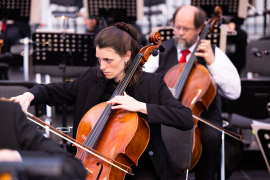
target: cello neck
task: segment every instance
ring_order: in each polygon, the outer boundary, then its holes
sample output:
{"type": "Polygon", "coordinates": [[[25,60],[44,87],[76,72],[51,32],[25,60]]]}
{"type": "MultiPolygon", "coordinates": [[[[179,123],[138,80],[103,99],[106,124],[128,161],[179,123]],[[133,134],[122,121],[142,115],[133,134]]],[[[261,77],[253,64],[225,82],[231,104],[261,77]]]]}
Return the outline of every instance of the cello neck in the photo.
{"type": "Polygon", "coordinates": [[[174,88],[175,90],[175,98],[178,99],[179,99],[184,88],[187,80],[192,69],[194,63],[196,59],[196,56],[193,54],[196,52],[201,40],[204,39],[205,39],[206,36],[210,27],[210,26],[208,23],[203,29],[200,35],[200,37],[193,51],[189,60],[186,64],[181,74],[176,83],[174,88]]]}
{"type": "Polygon", "coordinates": [[[134,59],[131,65],[126,72],[125,75],[121,81],[118,85],[114,92],[110,98],[111,99],[112,99],[116,96],[118,95],[122,95],[130,81],[138,66],[141,61],[142,54],[137,54],[134,59]]]}

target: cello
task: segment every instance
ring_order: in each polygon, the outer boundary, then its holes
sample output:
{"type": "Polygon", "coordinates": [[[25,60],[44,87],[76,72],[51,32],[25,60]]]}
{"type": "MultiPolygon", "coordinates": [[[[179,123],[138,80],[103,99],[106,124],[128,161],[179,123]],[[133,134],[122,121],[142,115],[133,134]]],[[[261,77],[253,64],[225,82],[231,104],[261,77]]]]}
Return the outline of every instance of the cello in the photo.
{"type": "MultiPolygon", "coordinates": [[[[201,112],[207,109],[212,102],[216,94],[216,84],[214,80],[207,70],[204,66],[197,63],[196,60],[195,52],[192,52],[190,59],[187,63],[181,63],[174,66],[167,72],[164,78],[165,82],[169,88],[173,88],[175,91],[175,98],[179,100],[184,105],[190,108],[192,111],[194,119],[193,138],[192,157],[190,171],[197,163],[201,155],[202,151],[202,146],[200,140],[200,136],[201,132],[197,125],[198,123],[198,116],[200,116],[201,112]]],[[[219,16],[209,19],[202,31],[200,37],[194,51],[196,51],[201,39],[205,39],[207,33],[214,29],[214,24],[221,18],[222,14],[222,10],[220,6],[216,6],[214,13],[219,16]]]]}
{"type": "MultiPolygon", "coordinates": [[[[150,131],[147,122],[136,113],[120,109],[115,111],[111,109],[112,105],[105,102],[97,105],[90,109],[83,117],[78,127],[77,131],[76,140],[91,148],[105,156],[129,167],[138,164],[138,160],[147,146],[150,138],[150,131]]],[[[131,172],[125,167],[120,169],[108,163],[80,148],[79,147],[75,157],[81,160],[88,172],[86,179],[124,179],[126,172],[131,172]]],[[[140,63],[144,64],[152,53],[157,55],[157,50],[161,44],[161,37],[159,33],[152,32],[149,37],[149,42],[154,44],[143,47],[134,59],[131,65],[127,70],[124,77],[116,88],[110,99],[123,94],[132,76],[140,63]]]]}

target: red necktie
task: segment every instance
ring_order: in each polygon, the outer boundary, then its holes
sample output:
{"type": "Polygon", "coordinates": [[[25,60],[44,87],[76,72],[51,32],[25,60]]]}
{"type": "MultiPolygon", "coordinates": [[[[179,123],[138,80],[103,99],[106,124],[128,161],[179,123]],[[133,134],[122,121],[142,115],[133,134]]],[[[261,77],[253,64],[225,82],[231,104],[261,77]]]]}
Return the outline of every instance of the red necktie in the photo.
{"type": "Polygon", "coordinates": [[[6,21],[4,21],[6,20],[2,21],[1,30],[1,32],[4,32],[6,28],[6,21]]]}
{"type": "Polygon", "coordinates": [[[181,53],[182,53],[182,57],[180,58],[179,63],[186,63],[186,56],[191,52],[188,50],[182,50],[181,53]]]}

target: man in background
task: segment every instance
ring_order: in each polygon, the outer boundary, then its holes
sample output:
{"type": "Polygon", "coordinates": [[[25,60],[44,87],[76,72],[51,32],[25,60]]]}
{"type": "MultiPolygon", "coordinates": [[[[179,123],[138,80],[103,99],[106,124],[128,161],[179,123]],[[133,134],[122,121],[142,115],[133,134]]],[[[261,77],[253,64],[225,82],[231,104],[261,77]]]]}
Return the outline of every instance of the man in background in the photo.
{"type": "MultiPolygon", "coordinates": [[[[240,78],[236,69],[229,59],[218,47],[212,46],[208,40],[200,40],[200,44],[196,50],[195,47],[199,40],[199,35],[206,19],[206,14],[203,10],[193,6],[183,6],[178,8],[177,8],[173,16],[174,30],[175,37],[162,43],[165,48],[165,52],[156,57],[150,57],[145,65],[144,71],[162,73],[163,77],[170,68],[179,63],[184,63],[188,61],[193,51],[199,51],[195,53],[199,64],[200,63],[208,69],[218,86],[218,93],[229,99],[237,99],[240,95],[241,89],[240,78]]],[[[221,132],[220,132],[206,124],[199,122],[198,126],[202,132],[201,136],[202,150],[202,154],[198,163],[195,167],[195,176],[196,180],[214,180],[219,169],[221,156],[220,150],[221,146],[221,132]]],[[[210,106],[209,105],[208,111],[204,111],[200,116],[206,119],[217,125],[222,126],[221,112],[219,112],[215,98],[210,106]]]]}

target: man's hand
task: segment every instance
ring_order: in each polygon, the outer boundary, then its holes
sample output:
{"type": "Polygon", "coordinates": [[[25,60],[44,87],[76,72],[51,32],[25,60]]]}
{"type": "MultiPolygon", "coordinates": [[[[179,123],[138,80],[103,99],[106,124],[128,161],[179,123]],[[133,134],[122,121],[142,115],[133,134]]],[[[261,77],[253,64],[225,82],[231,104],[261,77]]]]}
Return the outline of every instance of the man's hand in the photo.
{"type": "Polygon", "coordinates": [[[201,42],[197,49],[198,52],[194,53],[195,56],[203,57],[205,60],[207,65],[211,65],[215,60],[215,57],[211,47],[210,41],[208,40],[201,40],[201,42]]]}

